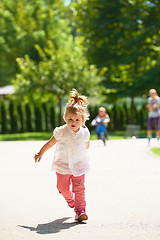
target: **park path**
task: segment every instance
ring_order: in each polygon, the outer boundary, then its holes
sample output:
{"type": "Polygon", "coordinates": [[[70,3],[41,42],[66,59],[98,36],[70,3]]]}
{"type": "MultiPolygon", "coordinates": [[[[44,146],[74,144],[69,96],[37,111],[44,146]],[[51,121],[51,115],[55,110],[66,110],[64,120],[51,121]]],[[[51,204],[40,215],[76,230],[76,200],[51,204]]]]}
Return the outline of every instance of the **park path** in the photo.
{"type": "MultiPolygon", "coordinates": [[[[147,139],[128,140],[109,140],[106,147],[99,141],[91,141],[90,153],[91,161],[91,170],[86,176],[86,189],[87,211],[89,219],[86,223],[78,224],[74,222],[74,216],[73,209],[68,208],[64,200],[57,191],[55,174],[50,171],[53,157],[54,148],[50,149],[44,156],[40,163],[34,164],[33,154],[38,151],[45,141],[11,142],[0,142],[0,240],[51,240],[66,240],[71,239],[82,240],[98,240],[160,240],[160,158],[152,154],[147,146],[147,139]]],[[[152,140],[152,146],[157,146],[156,140],[152,140]]]]}

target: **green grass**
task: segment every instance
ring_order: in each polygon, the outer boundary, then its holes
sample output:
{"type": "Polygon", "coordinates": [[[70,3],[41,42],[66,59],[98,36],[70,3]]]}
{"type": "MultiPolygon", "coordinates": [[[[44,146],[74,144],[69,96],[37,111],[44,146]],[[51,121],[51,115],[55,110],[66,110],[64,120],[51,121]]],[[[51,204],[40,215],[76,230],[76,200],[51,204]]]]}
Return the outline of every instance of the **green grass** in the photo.
{"type": "MultiPolygon", "coordinates": [[[[25,133],[7,134],[0,134],[0,141],[16,141],[39,140],[48,140],[52,136],[52,132],[35,132],[31,132],[29,133],[25,133]]],[[[116,131],[114,132],[109,132],[109,138],[110,140],[117,139],[123,139],[127,138],[126,132],[124,131],[116,131]]],[[[92,133],[91,131],[91,140],[97,140],[97,136],[94,130],[92,133]]],[[[138,137],[146,137],[146,133],[145,131],[141,131],[138,135],[138,137]]]]}
{"type": "Polygon", "coordinates": [[[15,133],[11,134],[0,134],[0,141],[17,141],[32,140],[48,140],[52,135],[52,133],[42,132],[43,133],[37,132],[32,132],[30,133],[19,133],[13,134],[15,133]]]}
{"type": "Polygon", "coordinates": [[[159,156],[160,156],[160,148],[152,148],[151,151],[155,154],[159,156]]]}

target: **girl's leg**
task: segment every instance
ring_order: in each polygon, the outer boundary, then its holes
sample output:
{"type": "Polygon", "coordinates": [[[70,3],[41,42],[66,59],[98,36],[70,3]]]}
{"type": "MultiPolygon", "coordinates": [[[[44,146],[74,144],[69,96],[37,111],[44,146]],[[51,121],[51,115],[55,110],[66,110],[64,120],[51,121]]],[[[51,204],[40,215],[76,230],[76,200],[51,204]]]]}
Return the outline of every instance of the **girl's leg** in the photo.
{"type": "Polygon", "coordinates": [[[157,140],[159,140],[160,134],[160,117],[157,117],[156,120],[156,134],[157,140]]]}
{"type": "Polygon", "coordinates": [[[148,142],[149,144],[150,142],[150,141],[152,137],[152,128],[153,122],[153,118],[148,118],[147,130],[148,142]]]}
{"type": "Polygon", "coordinates": [[[85,181],[85,174],[82,175],[77,177],[72,176],[72,183],[73,191],[75,194],[75,211],[77,211],[79,209],[83,209],[85,211],[86,204],[85,197],[85,185],[84,187],[85,181]]]}
{"type": "Polygon", "coordinates": [[[73,192],[70,190],[71,180],[72,175],[67,174],[63,175],[58,173],[56,173],[57,177],[57,188],[58,190],[62,195],[65,199],[67,201],[69,201],[73,199],[73,192]]]}
{"type": "Polygon", "coordinates": [[[87,217],[85,210],[86,205],[85,198],[85,188],[84,183],[85,179],[85,175],[81,175],[83,176],[75,177],[73,175],[72,180],[73,191],[75,194],[75,211],[76,213],[75,220],[81,222],[88,219],[88,215],[87,217]]]}

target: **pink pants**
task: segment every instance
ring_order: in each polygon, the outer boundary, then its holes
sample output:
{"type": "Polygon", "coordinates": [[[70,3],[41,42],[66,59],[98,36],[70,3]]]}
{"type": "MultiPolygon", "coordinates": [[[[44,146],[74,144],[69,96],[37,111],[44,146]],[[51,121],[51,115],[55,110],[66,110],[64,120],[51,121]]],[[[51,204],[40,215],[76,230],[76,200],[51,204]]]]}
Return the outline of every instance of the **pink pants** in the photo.
{"type": "Polygon", "coordinates": [[[85,199],[85,188],[84,184],[85,180],[85,174],[84,174],[80,176],[76,177],[72,175],[67,174],[63,175],[56,172],[57,178],[57,188],[62,195],[65,199],[66,200],[71,200],[74,198],[73,193],[75,194],[75,211],[78,209],[85,209],[86,204],[85,199]],[[72,191],[71,191],[70,187],[72,183],[72,191]]]}

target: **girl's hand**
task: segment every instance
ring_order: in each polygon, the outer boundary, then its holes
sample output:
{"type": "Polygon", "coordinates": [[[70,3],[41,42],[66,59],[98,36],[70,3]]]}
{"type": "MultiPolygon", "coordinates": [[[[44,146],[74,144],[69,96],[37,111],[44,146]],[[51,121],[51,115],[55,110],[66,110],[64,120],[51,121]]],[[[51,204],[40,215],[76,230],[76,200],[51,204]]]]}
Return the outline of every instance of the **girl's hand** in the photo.
{"type": "Polygon", "coordinates": [[[94,119],[93,121],[92,119],[91,126],[95,126],[96,120],[94,119]]]}
{"type": "Polygon", "coordinates": [[[42,157],[42,153],[41,155],[40,152],[36,154],[35,153],[34,160],[35,158],[35,163],[40,161],[42,157]]]}
{"type": "Polygon", "coordinates": [[[44,153],[49,149],[56,144],[57,141],[54,137],[53,135],[50,140],[41,148],[39,153],[35,154],[34,159],[35,159],[35,163],[40,161],[44,153]]]}
{"type": "Polygon", "coordinates": [[[151,104],[147,104],[147,107],[150,112],[152,109],[152,105],[151,104]]]}
{"type": "Polygon", "coordinates": [[[89,149],[90,145],[90,141],[86,142],[85,143],[85,148],[88,149],[89,149]]]}

